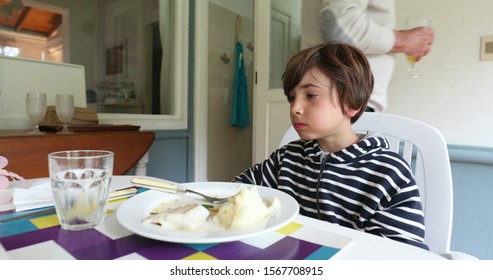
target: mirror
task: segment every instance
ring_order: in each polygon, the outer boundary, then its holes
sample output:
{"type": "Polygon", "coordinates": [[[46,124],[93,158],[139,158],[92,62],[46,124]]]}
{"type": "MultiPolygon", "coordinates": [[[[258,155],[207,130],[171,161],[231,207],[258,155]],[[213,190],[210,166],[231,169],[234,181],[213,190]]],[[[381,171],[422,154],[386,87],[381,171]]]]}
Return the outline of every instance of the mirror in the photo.
{"type": "Polygon", "coordinates": [[[186,117],[186,61],[188,25],[188,1],[164,0],[86,0],[70,1],[58,0],[18,1],[0,0],[2,15],[0,23],[0,46],[1,54],[51,61],[83,65],[85,69],[85,76],[87,107],[95,109],[99,113],[103,121],[115,123],[125,120],[150,121],[162,120],[183,121],[186,117]],[[15,7],[9,11],[7,18],[3,16],[6,4],[15,7]],[[23,4],[19,9],[19,1],[23,4]],[[30,24],[36,20],[36,25],[30,24]]]}

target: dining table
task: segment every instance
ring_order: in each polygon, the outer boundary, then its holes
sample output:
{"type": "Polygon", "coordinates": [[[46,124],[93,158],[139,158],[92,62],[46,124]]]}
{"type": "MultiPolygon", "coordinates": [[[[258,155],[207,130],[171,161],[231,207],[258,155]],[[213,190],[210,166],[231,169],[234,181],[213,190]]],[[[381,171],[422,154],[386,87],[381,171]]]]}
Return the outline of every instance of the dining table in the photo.
{"type": "MultiPolygon", "coordinates": [[[[117,218],[118,209],[130,200],[149,191],[145,188],[139,187],[136,196],[110,202],[104,221],[94,228],[76,231],[62,230],[55,212],[44,215],[0,223],[0,259],[13,260],[446,260],[443,257],[423,249],[385,238],[311,218],[298,214],[292,219],[280,228],[246,238],[224,242],[203,243],[171,242],[146,237],[138,234],[124,227],[117,218]]],[[[0,210],[0,220],[23,215],[40,210],[36,209],[27,211],[17,212],[12,204],[5,204],[0,210]]],[[[115,190],[132,187],[132,175],[113,176],[110,187],[115,190]]]]}

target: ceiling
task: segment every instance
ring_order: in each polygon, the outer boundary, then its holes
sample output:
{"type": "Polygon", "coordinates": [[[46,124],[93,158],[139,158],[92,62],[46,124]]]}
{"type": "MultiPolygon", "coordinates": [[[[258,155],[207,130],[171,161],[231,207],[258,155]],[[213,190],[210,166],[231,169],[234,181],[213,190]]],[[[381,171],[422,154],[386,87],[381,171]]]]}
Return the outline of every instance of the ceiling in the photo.
{"type": "MultiPolygon", "coordinates": [[[[40,35],[46,37],[51,37],[61,24],[62,22],[62,15],[48,11],[30,7],[28,6],[24,6],[17,12],[13,12],[11,16],[6,18],[0,13],[0,25],[2,28],[17,32],[35,35],[40,35]]],[[[0,0],[0,7],[5,11],[4,7],[10,5],[10,1],[0,0]]]]}

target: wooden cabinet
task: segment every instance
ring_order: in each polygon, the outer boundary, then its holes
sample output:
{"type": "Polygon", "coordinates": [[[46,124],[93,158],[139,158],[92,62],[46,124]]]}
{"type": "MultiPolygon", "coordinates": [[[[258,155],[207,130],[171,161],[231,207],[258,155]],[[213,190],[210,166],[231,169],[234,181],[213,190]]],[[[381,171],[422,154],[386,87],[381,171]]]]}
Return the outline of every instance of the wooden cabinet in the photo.
{"type": "Polygon", "coordinates": [[[32,178],[49,177],[48,164],[48,154],[55,151],[91,149],[108,150],[114,152],[114,175],[123,175],[133,168],[146,153],[152,144],[155,137],[154,132],[140,131],[109,131],[87,132],[79,132],[71,134],[60,134],[50,133],[39,135],[27,134],[27,131],[0,131],[0,155],[6,157],[9,162],[6,169],[19,175],[27,179],[32,178]]]}

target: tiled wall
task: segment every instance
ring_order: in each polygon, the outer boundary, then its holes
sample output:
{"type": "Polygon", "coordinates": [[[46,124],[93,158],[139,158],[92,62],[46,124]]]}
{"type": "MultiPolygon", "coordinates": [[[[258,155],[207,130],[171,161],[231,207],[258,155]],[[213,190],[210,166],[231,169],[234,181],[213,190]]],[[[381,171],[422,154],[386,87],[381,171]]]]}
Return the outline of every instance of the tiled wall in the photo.
{"type": "MultiPolygon", "coordinates": [[[[237,14],[214,4],[209,3],[209,52],[208,63],[209,67],[208,84],[208,181],[230,181],[235,176],[251,165],[252,151],[252,130],[251,125],[241,129],[231,125],[231,116],[232,108],[235,66],[235,35],[237,14]],[[225,58],[223,62],[222,55],[225,58]]],[[[246,74],[248,82],[248,92],[250,119],[252,119],[253,65],[253,51],[246,46],[253,45],[253,20],[241,16],[240,33],[239,38],[243,46],[244,61],[246,68],[246,74]]]]}

